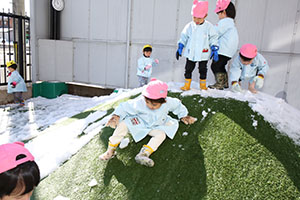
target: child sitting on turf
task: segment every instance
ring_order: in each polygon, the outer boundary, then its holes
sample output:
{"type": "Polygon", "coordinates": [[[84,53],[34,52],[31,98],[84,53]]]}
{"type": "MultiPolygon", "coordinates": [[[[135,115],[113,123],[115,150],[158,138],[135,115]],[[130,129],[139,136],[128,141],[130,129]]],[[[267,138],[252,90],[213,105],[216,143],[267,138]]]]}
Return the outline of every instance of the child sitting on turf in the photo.
{"type": "Polygon", "coordinates": [[[35,187],[39,184],[40,180],[40,172],[38,167],[34,160],[34,158],[30,152],[25,148],[23,143],[18,142],[0,145],[0,200],[13,200],[17,199],[24,200],[28,200],[32,194],[35,187]]]}
{"type": "Polygon", "coordinates": [[[160,146],[167,136],[171,139],[173,139],[179,126],[178,121],[172,118],[167,114],[172,111],[180,120],[186,124],[193,124],[196,119],[188,115],[188,111],[178,98],[167,97],[167,93],[168,87],[166,83],[156,79],[152,79],[143,91],[142,94],[143,96],[136,99],[130,100],[119,105],[114,112],[112,118],[108,121],[107,126],[111,126],[112,128],[116,128],[112,136],[110,137],[107,151],[100,156],[100,160],[109,160],[114,154],[117,147],[126,134],[130,132],[135,142],[138,142],[148,135],[152,137],[146,146],[145,144],[136,156],[135,159],[137,163],[150,167],[154,167],[154,161],[148,157],[160,146]]]}
{"type": "Polygon", "coordinates": [[[27,92],[26,84],[25,83],[23,79],[20,75],[18,71],[16,71],[17,67],[17,64],[13,61],[8,61],[6,65],[8,69],[10,72],[8,75],[8,82],[7,91],[10,95],[11,92],[13,94],[15,103],[19,103],[20,106],[24,106],[25,105],[24,102],[22,95],[23,92],[27,92]]]}
{"type": "Polygon", "coordinates": [[[248,81],[249,83],[248,89],[253,93],[257,93],[256,87],[258,89],[262,88],[264,83],[264,79],[269,68],[268,64],[264,57],[261,54],[257,53],[257,48],[255,45],[251,44],[245,44],[240,48],[240,52],[239,54],[234,60],[230,68],[230,76],[229,76],[232,87],[233,92],[241,92],[243,91],[240,85],[240,81],[248,81]]]}
{"type": "Polygon", "coordinates": [[[155,59],[151,58],[152,50],[152,46],[150,45],[145,45],[143,48],[143,56],[138,59],[137,76],[138,76],[139,86],[141,87],[147,84],[152,73],[152,66],[156,66],[159,62],[158,59],[155,59]]]}

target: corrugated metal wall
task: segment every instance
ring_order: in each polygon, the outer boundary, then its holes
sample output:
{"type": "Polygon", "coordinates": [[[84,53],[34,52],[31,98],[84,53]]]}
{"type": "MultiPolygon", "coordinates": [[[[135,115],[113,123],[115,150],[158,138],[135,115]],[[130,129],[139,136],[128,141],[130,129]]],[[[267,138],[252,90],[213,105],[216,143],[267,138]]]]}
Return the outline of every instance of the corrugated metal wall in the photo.
{"type": "MultiPolygon", "coordinates": [[[[190,13],[193,0],[65,0],[65,8],[61,13],[61,39],[72,42],[72,48],[65,48],[67,55],[74,55],[66,62],[71,64],[72,70],[67,71],[73,75],[53,76],[54,72],[48,72],[56,69],[50,61],[47,68],[39,66],[37,78],[45,80],[51,80],[72,81],[95,84],[110,87],[127,87],[132,88],[138,85],[136,74],[137,60],[142,54],[141,49],[144,44],[149,43],[154,47],[152,56],[160,60],[159,66],[153,70],[153,76],[166,81],[183,81],[185,59],[175,60],[178,36],[185,25],[192,19],[190,13]]],[[[282,1],[278,0],[235,0],[237,11],[236,23],[240,38],[240,46],[245,43],[252,43],[257,45],[259,50],[269,62],[270,68],[263,91],[275,96],[285,97],[290,104],[300,109],[300,95],[298,75],[300,71],[299,63],[300,57],[300,37],[298,29],[299,15],[299,0],[282,1]]],[[[209,0],[209,12],[207,20],[215,24],[218,16],[213,12],[216,0],[209,0]]],[[[48,47],[41,45],[46,43],[42,40],[39,44],[39,53],[50,53],[42,49],[48,47]]],[[[196,69],[193,74],[193,80],[198,81],[200,77],[196,69]]],[[[210,71],[208,81],[213,82],[213,77],[210,71]]],[[[56,43],[53,47],[59,48],[60,44],[56,43]]],[[[48,64],[40,59],[44,66],[48,64]]],[[[38,11],[36,17],[43,12],[38,11]]]]}

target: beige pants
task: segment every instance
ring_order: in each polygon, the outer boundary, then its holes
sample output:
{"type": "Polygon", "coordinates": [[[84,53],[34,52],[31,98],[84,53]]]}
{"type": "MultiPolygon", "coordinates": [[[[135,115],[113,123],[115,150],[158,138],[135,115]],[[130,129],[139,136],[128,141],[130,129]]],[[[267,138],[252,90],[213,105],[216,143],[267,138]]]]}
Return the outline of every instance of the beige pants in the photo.
{"type": "MultiPolygon", "coordinates": [[[[157,149],[162,143],[165,140],[166,136],[165,132],[161,130],[153,130],[149,132],[148,135],[152,137],[148,143],[147,145],[151,147],[153,151],[156,151],[157,149]]],[[[110,143],[114,145],[119,144],[123,138],[127,135],[128,131],[128,129],[125,123],[123,121],[119,123],[113,134],[109,139],[110,143]]]]}

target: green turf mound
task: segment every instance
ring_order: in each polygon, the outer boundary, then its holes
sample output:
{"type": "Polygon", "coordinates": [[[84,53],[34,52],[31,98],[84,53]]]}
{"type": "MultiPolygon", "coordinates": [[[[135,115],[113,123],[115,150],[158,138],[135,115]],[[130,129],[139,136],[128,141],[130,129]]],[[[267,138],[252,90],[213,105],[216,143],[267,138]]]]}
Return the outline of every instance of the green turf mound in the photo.
{"type": "Polygon", "coordinates": [[[72,200],[123,199],[136,200],[159,199],[196,199],[210,199],[214,200],[225,199],[300,199],[299,187],[300,155],[299,147],[295,146],[289,138],[283,136],[248,107],[247,103],[226,99],[203,98],[197,95],[188,97],[181,97],[177,94],[170,94],[180,98],[190,111],[190,115],[198,117],[198,121],[193,125],[185,125],[181,123],[174,140],[166,139],[159,149],[151,157],[155,162],[155,168],[148,168],[137,164],[134,158],[142,146],[148,142],[149,138],[145,139],[137,144],[131,142],[127,148],[117,150],[117,156],[108,162],[98,161],[98,156],[106,150],[108,138],[114,131],[110,128],[105,128],[76,154],[56,171],[42,181],[34,193],[34,199],[43,200],[51,200],[59,195],[67,197],[72,200]],[[98,181],[98,185],[91,188],[88,184],[94,178],[98,181]],[[253,118],[258,121],[258,125],[253,128],[252,123],[253,118]],[[201,114],[204,109],[208,113],[206,117],[201,114]]]}
{"type": "Polygon", "coordinates": [[[199,142],[203,148],[204,156],[204,160],[207,176],[207,198],[210,199],[293,199],[300,197],[300,193],[289,178],[283,165],[278,161],[274,155],[254,138],[248,134],[239,126],[234,123],[223,114],[216,114],[208,123],[203,133],[199,135],[199,142]]]}

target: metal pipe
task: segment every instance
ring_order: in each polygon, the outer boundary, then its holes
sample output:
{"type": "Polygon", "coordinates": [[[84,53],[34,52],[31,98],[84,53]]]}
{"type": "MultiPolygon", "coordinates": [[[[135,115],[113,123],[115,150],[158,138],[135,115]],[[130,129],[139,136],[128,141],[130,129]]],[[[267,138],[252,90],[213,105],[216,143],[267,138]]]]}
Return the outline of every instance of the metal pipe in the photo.
{"type": "Polygon", "coordinates": [[[19,71],[21,76],[24,77],[24,73],[23,56],[23,35],[22,30],[23,32],[23,26],[22,19],[20,16],[18,19],[18,59],[19,71]]]}
{"type": "Polygon", "coordinates": [[[128,0],[128,4],[127,19],[127,31],[126,46],[126,50],[125,67],[125,88],[128,88],[129,86],[129,80],[128,82],[129,76],[129,64],[130,48],[130,41],[131,25],[131,6],[132,0],[128,0]]]}

